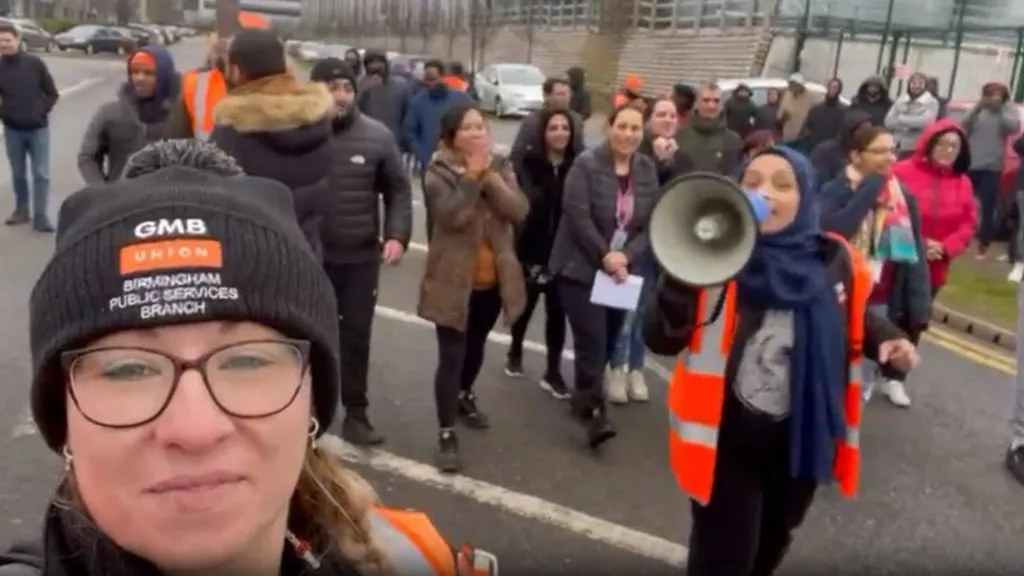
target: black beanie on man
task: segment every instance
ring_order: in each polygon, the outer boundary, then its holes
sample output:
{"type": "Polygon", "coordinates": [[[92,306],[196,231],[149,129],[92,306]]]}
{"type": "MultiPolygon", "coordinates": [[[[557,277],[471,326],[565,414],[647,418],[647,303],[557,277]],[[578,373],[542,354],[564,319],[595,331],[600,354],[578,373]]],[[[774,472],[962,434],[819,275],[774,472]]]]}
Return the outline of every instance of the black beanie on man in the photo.
{"type": "Polygon", "coordinates": [[[88,345],[95,339],[120,331],[208,321],[248,321],[272,327],[288,337],[311,341],[313,411],[324,432],[336,413],[339,393],[340,364],[336,302],[332,286],[297,223],[290,190],[276,181],[235,175],[230,158],[211,145],[185,141],[153,143],[133,157],[125,174],[130,178],[81,190],[67,197],[60,210],[54,254],[34,287],[30,301],[30,339],[34,374],[31,392],[32,413],[41,435],[55,452],[66,444],[66,387],[60,354],[88,345]],[[188,286],[197,276],[217,277],[216,286],[200,291],[163,290],[161,285],[188,286]],[[149,289],[132,280],[150,277],[149,289]]]}
{"type": "Polygon", "coordinates": [[[333,57],[327,57],[316,62],[312,68],[309,76],[311,81],[328,84],[338,80],[346,80],[352,85],[353,89],[357,89],[357,76],[352,67],[345,61],[341,59],[333,57]]]}

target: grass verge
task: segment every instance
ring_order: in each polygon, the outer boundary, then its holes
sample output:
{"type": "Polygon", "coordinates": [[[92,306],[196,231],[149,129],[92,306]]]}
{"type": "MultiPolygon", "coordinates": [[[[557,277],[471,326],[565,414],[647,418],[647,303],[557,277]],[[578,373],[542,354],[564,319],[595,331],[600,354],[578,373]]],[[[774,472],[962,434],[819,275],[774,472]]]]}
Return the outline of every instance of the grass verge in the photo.
{"type": "Polygon", "coordinates": [[[983,261],[975,261],[972,254],[966,254],[953,263],[947,283],[938,296],[939,303],[955,311],[978,318],[995,325],[1016,332],[1018,313],[1018,284],[1007,281],[1006,277],[1009,272],[1009,266],[1006,262],[983,261]]]}

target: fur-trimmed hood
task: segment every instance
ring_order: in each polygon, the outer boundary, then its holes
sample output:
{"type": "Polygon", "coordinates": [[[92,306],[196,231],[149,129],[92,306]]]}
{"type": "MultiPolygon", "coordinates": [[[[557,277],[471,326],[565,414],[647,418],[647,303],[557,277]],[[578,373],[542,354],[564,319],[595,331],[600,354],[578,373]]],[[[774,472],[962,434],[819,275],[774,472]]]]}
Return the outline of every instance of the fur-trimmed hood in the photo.
{"type": "MultiPolygon", "coordinates": [[[[223,98],[214,110],[215,130],[219,141],[225,138],[224,132],[231,132],[250,142],[249,147],[268,148],[284,156],[294,158],[324,148],[329,144],[332,133],[331,125],[333,101],[325,85],[317,83],[304,83],[290,75],[284,74],[265,78],[234,88],[223,98]]],[[[244,166],[249,173],[250,167],[244,166]]]]}
{"type": "Polygon", "coordinates": [[[216,107],[214,113],[215,124],[229,126],[242,133],[263,132],[281,132],[320,122],[329,116],[333,107],[333,101],[325,84],[301,82],[289,73],[264,78],[233,88],[216,107]]]}

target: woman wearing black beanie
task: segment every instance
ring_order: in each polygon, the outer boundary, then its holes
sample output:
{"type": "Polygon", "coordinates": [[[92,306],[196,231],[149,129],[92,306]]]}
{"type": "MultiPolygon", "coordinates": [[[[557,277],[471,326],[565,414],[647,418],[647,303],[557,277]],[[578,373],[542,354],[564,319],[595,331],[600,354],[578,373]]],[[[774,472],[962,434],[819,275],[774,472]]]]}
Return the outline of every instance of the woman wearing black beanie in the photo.
{"type": "Polygon", "coordinates": [[[338,401],[339,351],[332,287],[296,222],[289,191],[278,182],[243,176],[234,161],[210,145],[178,140],[147,147],[130,161],[124,181],[84,189],[70,196],[61,208],[55,253],[33,290],[30,304],[33,417],[46,444],[64,458],[65,471],[45,518],[41,545],[16,547],[0,557],[0,570],[51,575],[106,576],[183,573],[268,574],[321,576],[414,573],[430,560],[454,556],[431,528],[404,540],[394,538],[410,521],[400,512],[377,507],[373,490],[331,451],[338,439],[322,435],[332,422],[338,401]]]}

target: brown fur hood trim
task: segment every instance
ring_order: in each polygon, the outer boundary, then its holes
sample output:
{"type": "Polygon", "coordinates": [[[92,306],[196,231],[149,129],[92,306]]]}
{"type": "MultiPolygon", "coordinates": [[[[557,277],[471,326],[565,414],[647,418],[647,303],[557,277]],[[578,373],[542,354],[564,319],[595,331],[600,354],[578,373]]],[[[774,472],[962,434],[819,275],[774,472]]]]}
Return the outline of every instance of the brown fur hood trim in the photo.
{"type": "Polygon", "coordinates": [[[289,73],[263,78],[232,89],[215,108],[214,114],[215,124],[229,126],[242,133],[286,131],[318,122],[327,116],[333,108],[333,100],[325,84],[301,82],[289,73]]]}

